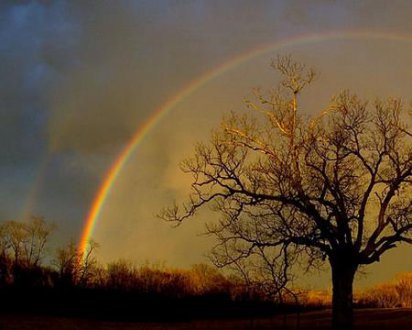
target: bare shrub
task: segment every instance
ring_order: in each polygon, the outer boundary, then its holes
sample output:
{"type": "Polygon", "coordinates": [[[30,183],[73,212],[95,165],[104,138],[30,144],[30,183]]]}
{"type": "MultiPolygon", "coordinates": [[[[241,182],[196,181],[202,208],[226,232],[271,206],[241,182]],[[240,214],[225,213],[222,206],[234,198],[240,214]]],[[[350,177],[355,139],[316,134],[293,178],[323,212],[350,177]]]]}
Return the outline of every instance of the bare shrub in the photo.
{"type": "Polygon", "coordinates": [[[408,308],[412,307],[412,273],[402,273],[396,275],[395,279],[390,282],[377,285],[369,289],[365,290],[359,294],[359,303],[363,305],[374,306],[384,308],[392,308],[399,307],[408,308]]]}

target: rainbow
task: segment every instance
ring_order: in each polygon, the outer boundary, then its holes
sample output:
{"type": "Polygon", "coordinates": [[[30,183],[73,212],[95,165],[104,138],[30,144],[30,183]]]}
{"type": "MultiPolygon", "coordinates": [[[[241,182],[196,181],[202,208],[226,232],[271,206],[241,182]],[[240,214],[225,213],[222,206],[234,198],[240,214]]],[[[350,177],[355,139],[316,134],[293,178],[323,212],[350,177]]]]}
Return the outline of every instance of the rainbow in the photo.
{"type": "Polygon", "coordinates": [[[86,218],[84,227],[79,242],[79,250],[84,253],[87,249],[90,238],[96,225],[105,202],[122,170],[129,159],[139,144],[143,141],[145,136],[162,118],[182,101],[205,84],[235,67],[256,57],[291,46],[329,41],[340,40],[372,39],[379,40],[391,40],[403,42],[412,42],[412,36],[378,32],[372,32],[361,30],[355,31],[333,32],[295,36],[272,44],[265,44],[226,61],[222,64],[205,73],[182,88],[178,93],[167,100],[163,105],[159,107],[147,121],[136,130],[134,134],[109,168],[104,177],[103,181],[96,194],[86,218]]]}
{"type": "Polygon", "coordinates": [[[36,203],[36,200],[40,192],[43,187],[44,181],[44,177],[47,170],[49,164],[54,155],[53,152],[49,151],[42,160],[39,165],[34,183],[29,191],[21,212],[20,217],[21,220],[25,220],[29,218],[32,214],[34,207],[36,203]]]}

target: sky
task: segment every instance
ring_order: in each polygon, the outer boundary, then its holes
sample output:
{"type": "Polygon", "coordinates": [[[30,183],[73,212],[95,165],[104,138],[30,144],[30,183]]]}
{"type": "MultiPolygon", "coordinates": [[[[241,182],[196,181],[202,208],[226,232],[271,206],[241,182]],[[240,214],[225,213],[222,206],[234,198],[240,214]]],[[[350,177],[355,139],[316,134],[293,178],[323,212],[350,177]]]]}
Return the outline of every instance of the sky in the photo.
{"type": "MultiPolygon", "coordinates": [[[[224,114],[231,110],[243,109],[242,100],[255,86],[272,87],[278,78],[268,64],[278,54],[291,54],[316,69],[320,73],[305,97],[307,113],[315,113],[325,107],[333,95],[347,87],[370,99],[390,95],[410,100],[412,39],[411,5],[409,1],[331,1],[202,0],[70,1],[6,1],[0,3],[0,220],[22,220],[30,215],[39,215],[58,226],[53,241],[55,245],[79,239],[89,212],[109,169],[139,130],[147,128],[114,182],[97,218],[92,237],[100,243],[99,257],[103,262],[124,258],[139,262],[164,262],[169,266],[184,267],[207,260],[206,255],[214,239],[204,235],[204,221],[216,216],[208,210],[176,229],[156,218],[161,208],[187,195],[190,178],[180,172],[178,163],[193,154],[194,143],[205,140],[224,114]]],[[[412,271],[412,260],[404,260],[405,253],[412,253],[410,248],[402,247],[383,258],[382,264],[367,268],[358,282],[364,285],[389,279],[397,272],[412,271]]]]}

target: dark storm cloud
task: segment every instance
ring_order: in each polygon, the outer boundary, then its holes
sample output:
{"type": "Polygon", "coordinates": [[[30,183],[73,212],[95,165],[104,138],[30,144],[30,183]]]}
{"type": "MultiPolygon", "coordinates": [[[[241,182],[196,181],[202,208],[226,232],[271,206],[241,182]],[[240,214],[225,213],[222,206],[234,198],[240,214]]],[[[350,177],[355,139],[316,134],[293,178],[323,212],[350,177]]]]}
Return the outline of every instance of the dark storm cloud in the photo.
{"type": "MultiPolygon", "coordinates": [[[[99,152],[125,142],[150,114],[189,80],[238,53],[291,34],[307,33],[309,25],[312,32],[330,25],[335,29],[345,28],[366,15],[356,15],[355,11],[370,10],[371,23],[383,19],[382,2],[348,2],[344,4],[331,1],[223,1],[146,1],[123,1],[115,4],[111,1],[49,1],[27,2],[8,1],[1,3],[0,18],[0,74],[2,78],[0,82],[0,139],[2,160],[12,162],[33,157],[46,146],[56,151],[99,152]]],[[[395,15],[399,13],[398,6],[390,6],[389,10],[395,15]]],[[[402,10],[407,2],[400,2],[402,10]]]]}
{"type": "MultiPolygon", "coordinates": [[[[241,15],[234,14],[229,7],[220,5],[205,6],[205,2],[201,1],[183,3],[172,1],[160,2],[156,1],[126,2],[114,7],[112,2],[101,1],[97,2],[74,2],[69,6],[68,13],[82,29],[75,50],[71,51],[77,60],[75,65],[64,72],[64,82],[55,86],[51,99],[52,116],[49,121],[49,129],[51,148],[58,151],[75,150],[82,152],[94,152],[124,142],[146,120],[149,115],[169,97],[178,91],[186,82],[220,62],[222,58],[230,56],[246,46],[239,38],[250,37],[249,44],[256,44],[256,31],[263,31],[262,20],[258,20],[259,12],[240,11],[241,15]],[[239,32],[240,21],[247,23],[239,32]]],[[[239,2],[243,7],[247,2],[239,2]]],[[[271,31],[271,38],[276,33],[271,31]]]]}
{"type": "Polygon", "coordinates": [[[3,164],[8,163],[19,166],[21,161],[26,162],[41,152],[44,134],[44,125],[47,121],[47,113],[46,104],[47,94],[45,90],[49,84],[54,74],[53,69],[43,60],[43,48],[46,41],[53,43],[63,37],[67,32],[58,24],[61,8],[57,3],[53,6],[45,6],[34,3],[27,3],[7,2],[2,4],[0,11],[0,132],[0,156],[3,164]]]}
{"type": "MultiPolygon", "coordinates": [[[[123,1],[114,5],[112,1],[59,1],[27,2],[23,1],[3,3],[1,13],[1,75],[0,90],[1,141],[11,141],[2,148],[2,158],[13,162],[21,158],[28,159],[45,144],[54,151],[100,152],[105,149],[124,143],[158,106],[177,91],[189,80],[218,64],[225,59],[282,35],[298,30],[311,19],[311,13],[323,12],[319,10],[306,10],[306,6],[281,2],[266,1],[254,2],[247,1],[221,2],[190,1],[184,3],[177,1],[123,1]],[[298,23],[292,20],[296,17],[300,17],[298,23]],[[33,140],[39,140],[34,148],[33,140]]],[[[325,17],[333,10],[333,4],[323,5],[325,17]]]]}
{"type": "Polygon", "coordinates": [[[3,1],[0,5],[0,176],[1,180],[0,189],[0,197],[2,201],[2,219],[14,218],[18,215],[31,188],[31,184],[37,175],[38,169],[47,150],[47,133],[44,129],[50,113],[47,104],[49,95],[48,89],[58,75],[57,64],[51,65],[44,56],[45,44],[54,45],[54,51],[49,53],[52,57],[60,58],[60,66],[70,61],[67,50],[70,46],[71,34],[70,24],[64,17],[64,3],[60,1],[47,3],[18,1],[3,1]],[[67,43],[60,44],[59,40],[67,40],[67,43]]]}

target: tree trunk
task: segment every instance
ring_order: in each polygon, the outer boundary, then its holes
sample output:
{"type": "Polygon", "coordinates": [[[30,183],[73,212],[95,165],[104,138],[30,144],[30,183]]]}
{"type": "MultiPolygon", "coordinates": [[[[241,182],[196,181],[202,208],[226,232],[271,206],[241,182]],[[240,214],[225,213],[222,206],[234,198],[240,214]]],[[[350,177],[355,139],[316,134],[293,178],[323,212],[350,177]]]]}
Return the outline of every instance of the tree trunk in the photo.
{"type": "Polygon", "coordinates": [[[333,294],[332,301],[332,330],[349,330],[353,329],[353,281],[358,265],[342,262],[331,263],[332,273],[333,294]]]}

